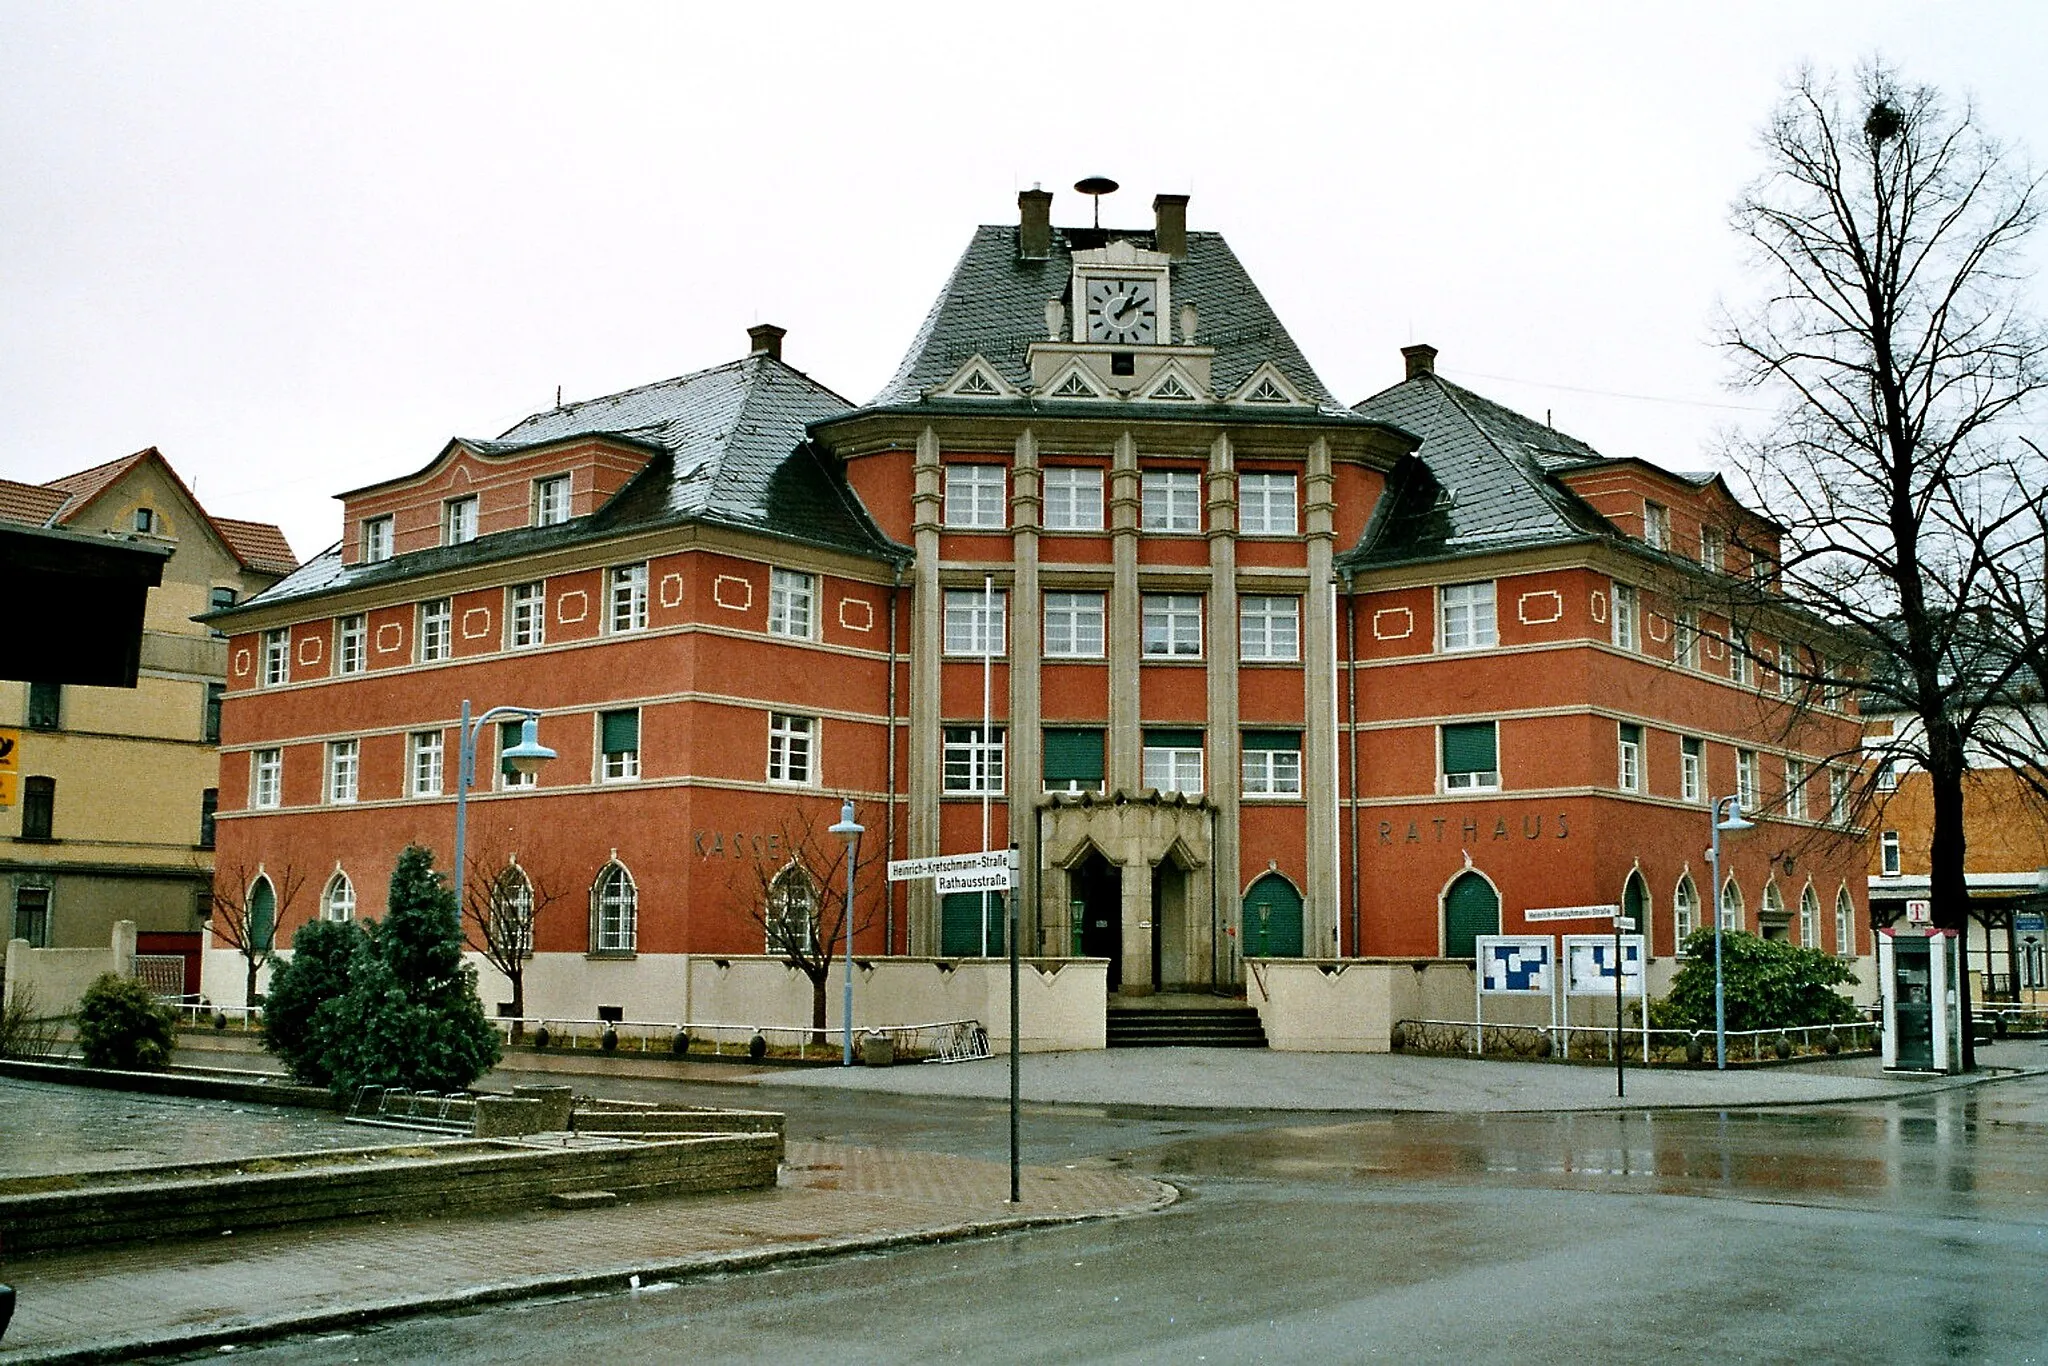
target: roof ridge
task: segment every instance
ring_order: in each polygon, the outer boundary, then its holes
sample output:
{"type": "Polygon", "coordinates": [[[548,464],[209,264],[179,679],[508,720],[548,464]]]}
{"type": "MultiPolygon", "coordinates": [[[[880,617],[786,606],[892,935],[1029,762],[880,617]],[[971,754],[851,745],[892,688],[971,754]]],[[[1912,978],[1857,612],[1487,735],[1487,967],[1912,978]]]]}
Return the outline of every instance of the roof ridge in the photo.
{"type": "Polygon", "coordinates": [[[753,358],[749,355],[713,366],[568,403],[559,404],[553,408],[531,413],[515,422],[495,439],[502,440],[519,427],[529,422],[559,414],[573,413],[582,408],[653,391],[664,387],[683,384],[724,371],[736,370],[753,358]]]}

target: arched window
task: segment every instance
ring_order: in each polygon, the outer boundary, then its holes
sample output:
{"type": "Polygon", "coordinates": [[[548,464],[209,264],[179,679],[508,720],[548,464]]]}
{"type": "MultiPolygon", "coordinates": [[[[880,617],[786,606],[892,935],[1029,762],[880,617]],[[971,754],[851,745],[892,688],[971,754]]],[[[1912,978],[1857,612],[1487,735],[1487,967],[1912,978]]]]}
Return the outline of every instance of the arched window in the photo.
{"type": "Polygon", "coordinates": [[[1787,935],[1786,910],[1782,894],[1776,880],[1767,882],[1761,897],[1759,917],[1759,932],[1764,938],[1782,939],[1787,935]]]}
{"type": "Polygon", "coordinates": [[[1476,936],[1499,934],[1500,899],[1492,884],[1475,871],[1466,871],[1446,888],[1443,905],[1445,957],[1476,958],[1476,936]]]}
{"type": "Polygon", "coordinates": [[[1845,957],[1854,957],[1856,952],[1853,930],[1854,904],[1846,885],[1838,889],[1835,905],[1835,932],[1836,954],[1845,957]]]}
{"type": "Polygon", "coordinates": [[[356,899],[352,883],[344,871],[338,866],[322,893],[321,910],[323,918],[332,921],[347,921],[355,917],[356,899]]]}
{"type": "Polygon", "coordinates": [[[1817,949],[1821,947],[1820,932],[1820,905],[1817,893],[1810,881],[1802,890],[1800,901],[1799,924],[1799,941],[1802,946],[1817,949]]]}
{"type": "Polygon", "coordinates": [[[1744,903],[1741,891],[1735,879],[1731,875],[1722,886],[1720,897],[1720,928],[1724,931],[1742,930],[1744,919],[1744,903]]]}
{"type": "Polygon", "coordinates": [[[508,960],[514,954],[521,958],[530,957],[533,951],[534,892],[530,880],[515,862],[502,870],[493,883],[491,899],[489,941],[508,960]]]}
{"type": "Polygon", "coordinates": [[[275,932],[276,910],[276,896],[274,888],[268,876],[259,874],[248,894],[244,929],[247,949],[266,950],[272,947],[275,932]]]}
{"type": "Polygon", "coordinates": [[[774,876],[770,884],[764,920],[766,953],[790,957],[804,957],[816,951],[818,940],[817,933],[818,893],[814,881],[800,863],[793,860],[774,876]]]}
{"type": "Polygon", "coordinates": [[[591,940],[594,953],[634,953],[637,947],[637,889],[630,874],[622,864],[613,861],[602,870],[593,889],[593,923],[591,940]]]}
{"type": "Polygon", "coordinates": [[[1689,873],[1682,874],[1674,890],[1674,940],[1677,952],[1683,954],[1685,941],[1698,928],[1699,912],[1699,898],[1697,889],[1689,873]]]}

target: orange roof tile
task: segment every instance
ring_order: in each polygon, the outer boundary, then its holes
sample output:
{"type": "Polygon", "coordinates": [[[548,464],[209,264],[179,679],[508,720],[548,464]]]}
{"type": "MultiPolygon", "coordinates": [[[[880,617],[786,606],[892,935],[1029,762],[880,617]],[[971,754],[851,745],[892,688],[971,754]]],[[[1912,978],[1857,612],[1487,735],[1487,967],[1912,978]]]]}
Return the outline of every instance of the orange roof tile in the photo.
{"type": "Polygon", "coordinates": [[[38,526],[46,526],[67,501],[67,495],[61,491],[44,486],[20,483],[9,480],[0,480],[0,519],[38,526]]]}
{"type": "Polygon", "coordinates": [[[213,522],[230,548],[244,563],[257,570],[287,575],[297,567],[298,562],[281,529],[278,525],[223,517],[212,517],[213,522]]]}

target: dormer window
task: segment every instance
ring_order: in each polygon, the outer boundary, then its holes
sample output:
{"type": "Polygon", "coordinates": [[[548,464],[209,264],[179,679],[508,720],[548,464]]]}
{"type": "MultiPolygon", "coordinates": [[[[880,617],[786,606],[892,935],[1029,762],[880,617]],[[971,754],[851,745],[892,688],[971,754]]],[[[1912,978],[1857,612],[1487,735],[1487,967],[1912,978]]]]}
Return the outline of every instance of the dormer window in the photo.
{"type": "Polygon", "coordinates": [[[543,527],[561,524],[570,519],[571,476],[563,474],[541,478],[534,482],[534,525],[543,527]]]}
{"type": "Polygon", "coordinates": [[[468,497],[448,500],[443,504],[442,532],[442,544],[451,546],[466,543],[476,538],[478,517],[478,498],[473,495],[468,497]]]}
{"type": "Polygon", "coordinates": [[[1646,500],[1644,507],[1644,540],[1650,547],[1662,550],[1670,548],[1671,536],[1669,510],[1662,504],[1646,500]]]}
{"type": "Polygon", "coordinates": [[[389,515],[366,519],[362,525],[362,558],[364,562],[376,562],[389,559],[393,552],[393,519],[389,515]]]}

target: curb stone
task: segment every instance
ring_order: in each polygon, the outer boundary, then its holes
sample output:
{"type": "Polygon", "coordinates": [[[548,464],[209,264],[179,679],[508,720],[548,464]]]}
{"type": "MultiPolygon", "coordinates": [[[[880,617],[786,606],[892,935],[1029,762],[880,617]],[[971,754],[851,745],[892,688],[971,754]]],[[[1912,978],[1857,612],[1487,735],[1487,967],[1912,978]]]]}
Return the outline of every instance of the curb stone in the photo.
{"type": "Polygon", "coordinates": [[[734,1252],[706,1253],[675,1260],[624,1264],[601,1271],[533,1277],[452,1291],[388,1299],[315,1312],[121,1340],[85,1347],[16,1354],[0,1349],[0,1366],[90,1366],[358,1328],[397,1319],[531,1299],[608,1291],[629,1292],[629,1279],[687,1279],[781,1265],[792,1265],[896,1248],[949,1243],[1036,1229],[1076,1225],[1112,1218],[1157,1213],[1182,1198],[1177,1186],[1154,1178],[1143,1178],[1160,1189],[1150,1203],[1089,1212],[1015,1216],[899,1232],[849,1236],[796,1245],[788,1244],[734,1252]]]}

